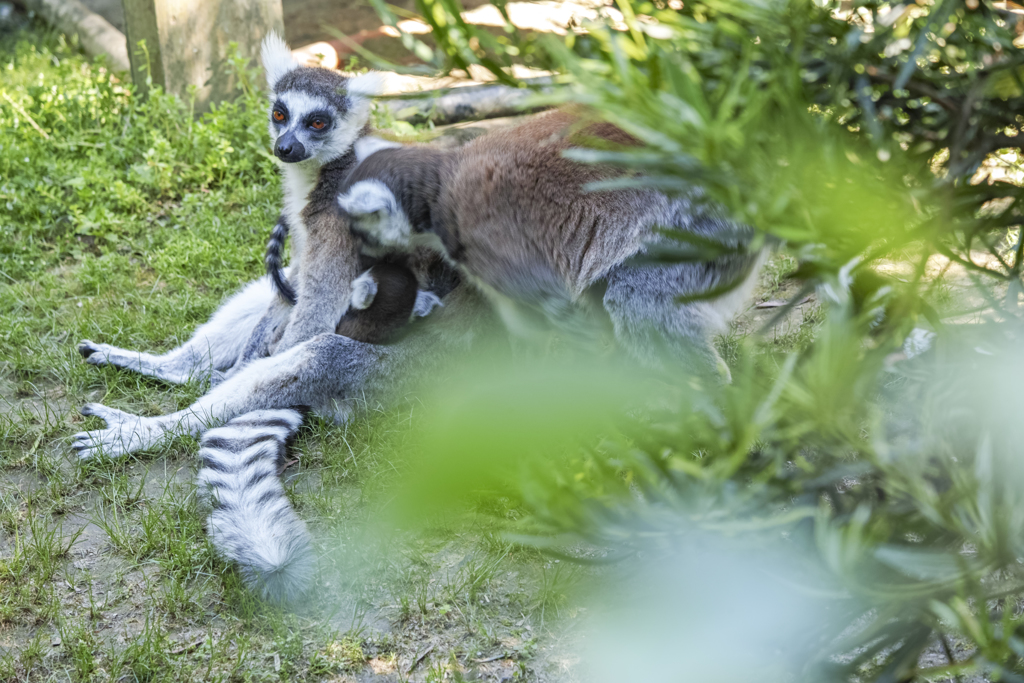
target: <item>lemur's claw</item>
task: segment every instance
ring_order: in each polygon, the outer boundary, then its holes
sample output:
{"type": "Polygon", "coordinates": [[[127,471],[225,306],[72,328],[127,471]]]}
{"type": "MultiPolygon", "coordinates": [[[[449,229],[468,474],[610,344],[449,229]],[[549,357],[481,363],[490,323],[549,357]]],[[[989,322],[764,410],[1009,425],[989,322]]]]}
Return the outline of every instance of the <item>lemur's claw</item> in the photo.
{"type": "Polygon", "coordinates": [[[106,365],[110,363],[109,354],[111,349],[110,345],[97,343],[87,340],[83,340],[78,344],[77,349],[87,363],[94,365],[106,365]]]}
{"type": "Polygon", "coordinates": [[[71,447],[78,455],[81,460],[87,460],[101,454],[116,458],[123,457],[129,453],[149,447],[157,442],[164,431],[158,424],[154,424],[151,420],[97,403],[87,403],[80,409],[81,415],[98,417],[105,422],[105,428],[80,432],[72,437],[71,447]]]}
{"type": "Polygon", "coordinates": [[[102,404],[94,403],[86,403],[80,409],[80,414],[87,416],[94,416],[99,417],[105,421],[107,420],[102,413],[106,408],[102,404]]]}
{"type": "Polygon", "coordinates": [[[83,340],[77,345],[77,349],[83,358],[87,359],[99,350],[98,345],[89,340],[83,340]]]}

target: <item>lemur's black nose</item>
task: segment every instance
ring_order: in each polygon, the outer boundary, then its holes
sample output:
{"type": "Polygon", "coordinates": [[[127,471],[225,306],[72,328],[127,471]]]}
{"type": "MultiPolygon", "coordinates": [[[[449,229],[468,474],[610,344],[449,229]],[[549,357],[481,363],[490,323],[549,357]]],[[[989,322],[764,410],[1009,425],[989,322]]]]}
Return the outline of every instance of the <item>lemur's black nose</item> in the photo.
{"type": "Polygon", "coordinates": [[[291,163],[301,161],[306,158],[306,152],[304,146],[291,135],[285,135],[277,143],[275,147],[275,154],[278,158],[287,163],[291,163]]]}

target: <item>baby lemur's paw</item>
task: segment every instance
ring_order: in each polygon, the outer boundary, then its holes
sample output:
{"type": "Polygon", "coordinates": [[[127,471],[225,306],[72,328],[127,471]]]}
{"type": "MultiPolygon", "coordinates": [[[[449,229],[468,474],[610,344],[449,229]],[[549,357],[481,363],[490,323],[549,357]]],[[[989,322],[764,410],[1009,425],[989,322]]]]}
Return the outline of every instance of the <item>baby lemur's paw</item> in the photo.
{"type": "Polygon", "coordinates": [[[444,307],[441,299],[433,292],[418,290],[412,314],[412,318],[420,317],[424,317],[431,313],[435,307],[444,307]]]}
{"type": "Polygon", "coordinates": [[[351,230],[372,246],[405,246],[411,237],[412,228],[396,197],[384,183],[378,180],[365,180],[354,183],[349,190],[338,197],[338,205],[349,217],[351,230]]]}
{"type": "Polygon", "coordinates": [[[341,208],[352,217],[361,218],[375,217],[381,219],[386,218],[399,212],[397,200],[394,195],[384,183],[378,180],[366,180],[357,182],[345,193],[338,196],[338,203],[341,208]]]}
{"type": "Polygon", "coordinates": [[[377,284],[371,275],[371,271],[367,270],[358,277],[352,283],[352,293],[350,301],[351,308],[358,310],[363,310],[369,307],[373,302],[378,290],[377,284]]]}

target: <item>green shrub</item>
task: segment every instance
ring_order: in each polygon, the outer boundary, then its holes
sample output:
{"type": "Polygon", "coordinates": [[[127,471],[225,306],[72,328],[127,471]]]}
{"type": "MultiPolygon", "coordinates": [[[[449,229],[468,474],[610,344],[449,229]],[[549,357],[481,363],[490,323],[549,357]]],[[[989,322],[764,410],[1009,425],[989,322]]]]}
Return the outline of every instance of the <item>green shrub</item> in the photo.
{"type": "MultiPolygon", "coordinates": [[[[643,171],[602,187],[639,184],[679,193],[695,186],[798,264],[799,298],[815,291],[828,305],[814,340],[786,355],[746,342],[735,349],[731,386],[704,385],[680,371],[653,378],[606,369],[599,360],[574,370],[490,370],[426,403],[436,410],[422,419],[425,456],[405,499],[412,508],[495,491],[519,497],[532,512],[535,543],[580,560],[621,559],[592,603],[607,619],[595,629],[595,680],[934,680],[975,673],[1007,681],[1024,677],[1024,515],[1019,344],[1024,332],[1020,298],[1024,263],[1019,177],[1024,74],[1020,16],[991,2],[896,4],[872,2],[700,0],[682,3],[619,1],[616,14],[564,36],[523,35],[509,23],[497,36],[462,22],[456,0],[420,0],[437,48],[416,47],[440,69],[480,64],[513,84],[506,67],[519,62],[556,71],[558,86],[537,101],[580,104],[641,140],[637,148],[579,151],[574,158],[643,171]],[[919,324],[938,332],[932,352],[904,360],[903,339],[919,324]],[[952,268],[963,299],[941,294],[952,268]],[[584,445],[579,457],[566,459],[567,440],[584,445]]],[[[699,257],[708,248],[680,234],[675,258],[699,257]]]]}

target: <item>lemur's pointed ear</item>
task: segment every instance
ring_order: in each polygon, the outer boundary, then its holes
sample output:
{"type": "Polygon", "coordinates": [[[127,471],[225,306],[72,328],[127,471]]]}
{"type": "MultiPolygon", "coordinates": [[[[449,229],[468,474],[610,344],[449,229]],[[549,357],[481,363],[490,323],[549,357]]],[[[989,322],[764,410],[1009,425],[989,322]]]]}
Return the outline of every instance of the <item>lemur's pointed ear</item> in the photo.
{"type": "Polygon", "coordinates": [[[261,60],[265,70],[268,85],[272,91],[278,82],[284,75],[300,66],[298,62],[293,59],[291,52],[284,40],[276,33],[272,31],[266,35],[263,41],[261,51],[261,60]]]}
{"type": "Polygon", "coordinates": [[[349,78],[346,84],[346,89],[349,94],[366,98],[377,96],[383,93],[385,77],[382,73],[372,71],[349,78]]]}

